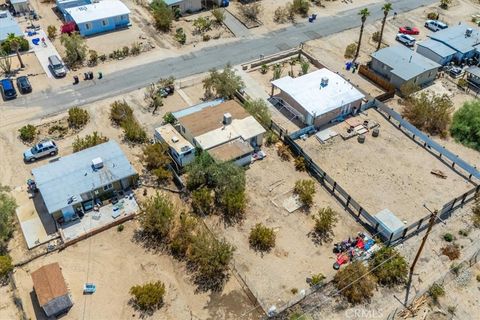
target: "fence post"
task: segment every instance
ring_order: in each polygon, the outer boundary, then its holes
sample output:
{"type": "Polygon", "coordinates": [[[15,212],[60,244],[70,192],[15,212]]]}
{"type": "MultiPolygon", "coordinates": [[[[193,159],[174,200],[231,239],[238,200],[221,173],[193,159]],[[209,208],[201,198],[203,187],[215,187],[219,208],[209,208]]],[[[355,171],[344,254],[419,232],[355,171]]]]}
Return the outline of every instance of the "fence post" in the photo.
{"type": "Polygon", "coordinates": [[[376,234],[378,231],[379,223],[378,221],[375,226],[375,229],[374,230],[376,234]]]}
{"type": "Polygon", "coordinates": [[[466,199],[467,195],[467,193],[465,193],[462,197],[461,205],[462,204],[463,205],[466,199]]]}
{"type": "Polygon", "coordinates": [[[451,210],[453,210],[455,204],[458,199],[459,198],[454,198],[453,203],[452,201],[452,205],[450,209],[451,210]]]}
{"type": "Polygon", "coordinates": [[[347,199],[346,206],[344,207],[348,208],[351,198],[350,194],[347,199]]]}
{"type": "Polygon", "coordinates": [[[333,192],[334,194],[336,187],[337,184],[335,180],[334,182],[332,190],[332,194],[333,192]]]}
{"type": "Polygon", "coordinates": [[[418,231],[422,225],[424,218],[423,218],[419,220],[419,223],[417,229],[418,231]]]}
{"type": "Polygon", "coordinates": [[[364,208],[360,207],[359,210],[357,218],[359,219],[363,209],[364,208]]]}
{"type": "Polygon", "coordinates": [[[402,235],[402,239],[404,239],[408,231],[408,228],[409,227],[405,228],[403,234],[402,235]]]}

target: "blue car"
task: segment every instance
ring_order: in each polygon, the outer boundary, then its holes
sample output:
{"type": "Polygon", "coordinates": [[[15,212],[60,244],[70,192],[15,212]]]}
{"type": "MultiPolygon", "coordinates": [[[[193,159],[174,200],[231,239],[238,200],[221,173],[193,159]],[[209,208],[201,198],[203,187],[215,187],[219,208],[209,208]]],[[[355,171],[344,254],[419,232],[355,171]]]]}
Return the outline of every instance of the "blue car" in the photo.
{"type": "Polygon", "coordinates": [[[17,97],[17,93],[13,84],[13,81],[10,79],[4,79],[0,81],[0,85],[2,96],[4,101],[15,99],[17,97]]]}

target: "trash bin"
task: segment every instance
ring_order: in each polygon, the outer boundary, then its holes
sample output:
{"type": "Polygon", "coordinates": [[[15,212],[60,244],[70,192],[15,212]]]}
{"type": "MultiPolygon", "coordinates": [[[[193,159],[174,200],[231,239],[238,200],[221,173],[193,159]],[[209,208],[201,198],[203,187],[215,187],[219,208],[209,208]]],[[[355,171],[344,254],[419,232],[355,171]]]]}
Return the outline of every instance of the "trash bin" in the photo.
{"type": "Polygon", "coordinates": [[[74,85],[79,83],[79,79],[77,75],[73,76],[74,83],[73,81],[73,83],[74,85]]]}
{"type": "Polygon", "coordinates": [[[94,75],[92,71],[89,71],[88,74],[89,80],[93,80],[94,79],[94,75]]]}
{"type": "Polygon", "coordinates": [[[89,80],[89,76],[88,72],[85,72],[84,75],[84,80],[89,80]]]}
{"type": "Polygon", "coordinates": [[[317,16],[317,14],[312,14],[312,19],[315,20],[316,20],[317,16]]]}
{"type": "Polygon", "coordinates": [[[102,72],[98,72],[98,79],[102,79],[103,77],[103,73],[102,72]]]}
{"type": "Polygon", "coordinates": [[[308,20],[311,24],[312,23],[314,19],[311,17],[309,17],[308,20]]]}

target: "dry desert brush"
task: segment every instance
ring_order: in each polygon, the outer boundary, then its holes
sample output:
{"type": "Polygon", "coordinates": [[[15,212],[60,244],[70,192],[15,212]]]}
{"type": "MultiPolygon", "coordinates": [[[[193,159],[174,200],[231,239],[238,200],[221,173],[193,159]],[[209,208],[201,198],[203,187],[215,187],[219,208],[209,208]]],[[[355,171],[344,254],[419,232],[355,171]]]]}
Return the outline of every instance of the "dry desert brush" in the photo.
{"type": "Polygon", "coordinates": [[[148,170],[156,177],[157,181],[161,183],[168,181],[171,177],[171,173],[168,167],[171,162],[171,159],[168,154],[168,145],[164,143],[154,143],[143,147],[143,154],[141,158],[145,165],[148,170]]]}
{"type": "Polygon", "coordinates": [[[275,232],[273,228],[269,228],[264,225],[260,223],[251,229],[249,237],[249,243],[251,247],[255,250],[259,251],[266,252],[270,251],[275,245],[276,236],[275,232]]]}
{"type": "Polygon", "coordinates": [[[313,218],[315,222],[314,229],[312,235],[315,242],[320,244],[323,242],[331,240],[333,233],[333,229],[338,221],[338,213],[334,211],[331,207],[327,207],[319,210],[317,214],[313,218]]]}
{"type": "Polygon", "coordinates": [[[313,180],[309,179],[300,179],[302,180],[297,180],[294,187],[294,192],[299,198],[303,205],[307,206],[305,207],[310,207],[313,203],[313,197],[316,191],[315,188],[315,183],[313,180]]]}
{"type": "Polygon", "coordinates": [[[96,131],[95,131],[91,134],[87,135],[82,138],[78,136],[77,136],[72,144],[73,150],[73,152],[77,152],[109,141],[109,138],[104,136],[96,131]]]}
{"type": "Polygon", "coordinates": [[[156,310],[160,308],[163,304],[163,300],[166,293],[165,285],[161,281],[149,282],[142,285],[136,285],[130,288],[130,294],[133,296],[131,301],[134,307],[139,310],[148,314],[152,314],[156,310]]]}
{"type": "Polygon", "coordinates": [[[375,253],[372,258],[369,262],[369,267],[372,272],[375,276],[380,284],[391,287],[400,284],[405,283],[407,277],[408,271],[408,265],[404,257],[395,249],[391,247],[383,247],[375,253]]]}
{"type": "Polygon", "coordinates": [[[370,274],[366,266],[360,261],[356,261],[346,266],[336,274],[333,281],[339,293],[347,299],[351,304],[357,304],[370,301],[374,291],[376,284],[374,276],[370,274]]]}

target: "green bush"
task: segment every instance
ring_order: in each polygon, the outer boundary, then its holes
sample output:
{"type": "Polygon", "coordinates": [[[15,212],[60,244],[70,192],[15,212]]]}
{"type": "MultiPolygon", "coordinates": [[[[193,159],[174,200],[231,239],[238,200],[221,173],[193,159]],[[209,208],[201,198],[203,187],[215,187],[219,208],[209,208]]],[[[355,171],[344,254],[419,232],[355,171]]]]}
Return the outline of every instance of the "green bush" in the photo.
{"type": "Polygon", "coordinates": [[[294,188],[294,193],[297,194],[300,200],[305,206],[310,207],[313,203],[313,197],[316,191],[315,190],[315,185],[314,181],[309,179],[307,180],[301,179],[303,180],[300,180],[296,181],[294,188]]]}
{"type": "Polygon", "coordinates": [[[265,135],[265,142],[267,146],[273,145],[277,143],[279,140],[279,138],[277,134],[273,131],[272,130],[268,130],[265,135]]]}
{"type": "Polygon", "coordinates": [[[19,129],[20,137],[21,140],[27,142],[32,142],[36,136],[37,132],[36,127],[30,124],[24,126],[19,129]]]}
{"type": "Polygon", "coordinates": [[[351,303],[356,304],[368,301],[373,296],[373,292],[376,286],[375,279],[369,272],[369,271],[361,261],[355,261],[339,271],[336,274],[333,281],[337,289],[340,290],[340,294],[346,298],[351,303]]]}
{"type": "Polygon", "coordinates": [[[176,209],[174,205],[168,197],[162,194],[156,193],[156,195],[148,198],[140,204],[141,213],[139,217],[140,224],[145,234],[152,238],[163,241],[169,235],[174,218],[176,209]]]}
{"type": "Polygon", "coordinates": [[[445,294],[445,290],[443,286],[439,284],[435,283],[429,288],[428,293],[435,303],[436,302],[437,302],[439,297],[444,296],[445,294]]]}
{"type": "Polygon", "coordinates": [[[436,12],[429,12],[427,15],[427,19],[434,20],[438,19],[439,14],[436,12]]]}
{"type": "Polygon", "coordinates": [[[270,251],[275,245],[276,236],[274,230],[263,225],[260,223],[250,230],[249,241],[251,247],[259,251],[270,251]]]}
{"type": "Polygon", "coordinates": [[[306,163],[304,158],[300,156],[294,159],[294,165],[296,170],[302,172],[306,171],[306,163]]]}
{"type": "Polygon", "coordinates": [[[124,230],[124,226],[125,225],[121,224],[117,226],[117,230],[118,232],[122,232],[124,230]]]}
{"type": "Polygon", "coordinates": [[[163,299],[165,295],[166,291],[165,286],[160,280],[156,282],[150,282],[143,285],[137,285],[130,288],[130,293],[133,297],[134,306],[143,311],[153,311],[159,308],[163,305],[163,299]]]}
{"type": "Polygon", "coordinates": [[[217,24],[222,24],[225,19],[225,16],[224,9],[216,8],[211,11],[212,15],[214,18],[217,24]]]}
{"type": "Polygon", "coordinates": [[[163,117],[163,122],[166,124],[173,124],[177,121],[176,120],[172,113],[171,112],[167,112],[163,117]]]}
{"type": "Polygon", "coordinates": [[[7,276],[13,269],[12,260],[10,256],[8,255],[0,255],[0,280],[1,280],[7,276]]]}
{"type": "Polygon", "coordinates": [[[87,111],[83,109],[76,107],[69,109],[68,114],[68,120],[67,118],[70,127],[74,128],[79,129],[86,125],[88,122],[90,117],[87,111]]]}
{"type": "Polygon", "coordinates": [[[7,192],[11,189],[0,184],[0,255],[6,254],[6,245],[8,241],[12,235],[14,230],[14,216],[17,205],[15,199],[7,192]]]}
{"type": "Polygon", "coordinates": [[[9,36],[5,41],[1,43],[0,48],[1,46],[2,51],[9,53],[15,53],[14,46],[11,44],[15,41],[17,41],[19,46],[19,50],[20,52],[24,52],[29,50],[29,44],[28,40],[22,37],[13,37],[9,36]]]}
{"type": "Polygon", "coordinates": [[[369,262],[369,266],[375,276],[380,284],[391,287],[395,285],[405,283],[407,278],[408,270],[408,265],[404,257],[395,249],[391,247],[383,247],[375,253],[372,258],[369,262]]]}
{"type": "Polygon", "coordinates": [[[450,233],[445,233],[443,237],[444,240],[448,242],[452,242],[454,240],[454,236],[450,233]]]}
{"type": "Polygon", "coordinates": [[[331,207],[327,207],[319,210],[317,214],[313,218],[315,222],[314,231],[317,236],[321,238],[326,240],[330,238],[333,233],[333,229],[338,221],[338,215],[331,207]]]}
{"type": "Polygon", "coordinates": [[[165,182],[171,178],[171,172],[168,167],[172,161],[168,153],[168,145],[164,143],[153,143],[155,144],[150,144],[144,147],[143,150],[142,160],[145,164],[148,170],[150,170],[159,182],[165,182]]]}
{"type": "Polygon", "coordinates": [[[167,6],[163,0],[153,0],[150,4],[150,10],[155,22],[156,29],[166,32],[170,30],[173,21],[174,15],[172,9],[167,6]]]}
{"type": "Polygon", "coordinates": [[[244,107],[259,123],[265,127],[269,126],[271,122],[271,114],[269,109],[265,101],[261,99],[256,99],[258,100],[249,100],[244,103],[244,107]]]}
{"type": "Polygon", "coordinates": [[[192,192],[192,208],[195,213],[203,215],[208,215],[213,211],[214,207],[214,199],[211,190],[205,187],[199,189],[192,192]]]}
{"type": "Polygon", "coordinates": [[[319,274],[312,275],[310,283],[310,286],[315,286],[320,284],[327,278],[321,273],[317,273],[319,274]]]}
{"type": "Polygon", "coordinates": [[[307,16],[310,6],[310,2],[309,4],[308,0],[293,0],[291,10],[295,11],[294,12],[303,16],[307,16]]]}
{"type": "Polygon", "coordinates": [[[142,127],[134,117],[131,117],[126,120],[122,122],[122,127],[124,131],[124,135],[125,139],[126,140],[133,143],[142,143],[146,142],[147,138],[147,134],[143,127],[142,127]]]}
{"type": "Polygon", "coordinates": [[[133,111],[131,107],[124,101],[116,101],[111,104],[110,117],[111,121],[116,125],[121,125],[121,123],[127,119],[132,117],[133,115],[133,111]]]}
{"type": "Polygon", "coordinates": [[[109,138],[104,136],[96,131],[91,134],[85,136],[85,137],[81,138],[77,136],[72,144],[73,150],[73,152],[77,152],[109,141],[109,138]]]}
{"type": "Polygon", "coordinates": [[[355,43],[351,43],[346,47],[344,55],[345,58],[353,58],[357,49],[357,44],[355,43]]]}
{"type": "Polygon", "coordinates": [[[450,130],[451,135],[453,136],[455,140],[461,143],[466,146],[474,149],[480,151],[480,100],[474,100],[465,103],[459,110],[455,112],[450,130]]]}
{"type": "Polygon", "coordinates": [[[183,29],[184,28],[178,28],[176,31],[175,35],[175,39],[182,45],[186,43],[186,39],[187,39],[186,35],[183,29]]]}

